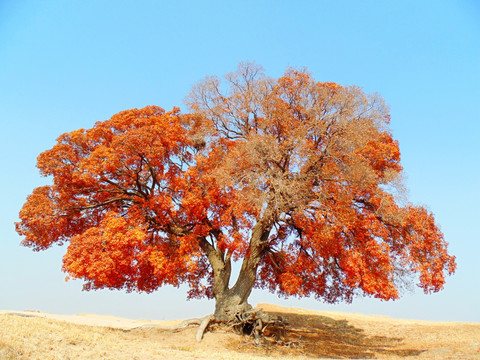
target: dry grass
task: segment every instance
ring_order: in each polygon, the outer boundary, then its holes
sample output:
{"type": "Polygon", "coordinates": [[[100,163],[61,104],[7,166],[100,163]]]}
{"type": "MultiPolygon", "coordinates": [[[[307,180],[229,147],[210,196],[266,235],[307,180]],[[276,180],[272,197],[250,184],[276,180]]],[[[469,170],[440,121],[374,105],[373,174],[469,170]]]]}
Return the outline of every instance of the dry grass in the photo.
{"type": "MultiPolygon", "coordinates": [[[[290,309],[272,305],[264,304],[259,306],[270,313],[281,317],[289,322],[289,327],[285,341],[291,344],[299,343],[295,348],[286,350],[291,355],[298,353],[315,357],[352,359],[480,359],[480,323],[440,322],[395,319],[381,316],[367,316],[359,314],[352,314],[329,312],[318,312],[299,309],[290,309]]],[[[273,334],[280,334],[282,329],[271,329],[273,334]]]]}
{"type": "Polygon", "coordinates": [[[265,310],[288,321],[289,325],[285,337],[281,329],[272,327],[268,329],[270,335],[279,337],[282,342],[254,345],[249,338],[239,336],[219,330],[207,333],[201,343],[195,342],[195,329],[186,329],[180,332],[154,326],[135,328],[127,323],[122,327],[122,321],[105,323],[111,327],[82,325],[50,318],[39,317],[34,314],[0,314],[0,360],[39,359],[43,360],[56,359],[213,359],[307,359],[311,358],[374,359],[480,359],[480,323],[431,322],[393,319],[385,317],[310,311],[299,309],[288,309],[266,304],[260,306],[265,310]]]}

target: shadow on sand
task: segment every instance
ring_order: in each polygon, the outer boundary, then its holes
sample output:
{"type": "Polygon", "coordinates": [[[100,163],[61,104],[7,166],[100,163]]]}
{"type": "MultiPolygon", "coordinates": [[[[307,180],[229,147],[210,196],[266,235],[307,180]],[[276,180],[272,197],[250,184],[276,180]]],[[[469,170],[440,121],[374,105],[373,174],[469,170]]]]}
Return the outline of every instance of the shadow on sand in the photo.
{"type": "Polygon", "coordinates": [[[318,357],[346,359],[365,359],[374,358],[379,355],[400,357],[417,356],[424,350],[404,349],[397,348],[402,342],[402,338],[394,338],[382,336],[367,336],[362,329],[348,324],[347,320],[336,320],[325,316],[268,312],[274,317],[282,318],[288,324],[286,328],[275,326],[267,327],[265,334],[268,338],[280,340],[273,345],[266,347],[267,352],[274,352],[288,354],[301,354],[318,357]]]}

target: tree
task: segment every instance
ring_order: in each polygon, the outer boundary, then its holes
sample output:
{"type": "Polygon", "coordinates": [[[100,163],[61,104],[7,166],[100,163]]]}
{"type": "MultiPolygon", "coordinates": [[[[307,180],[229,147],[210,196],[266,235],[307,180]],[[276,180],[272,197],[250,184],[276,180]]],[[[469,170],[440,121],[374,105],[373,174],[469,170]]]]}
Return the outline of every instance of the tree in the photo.
{"type": "Polygon", "coordinates": [[[389,115],[387,107],[379,95],[366,95],[358,87],[316,82],[307,71],[288,70],[280,79],[268,79],[257,65],[241,63],[237,71],[226,76],[224,83],[215,77],[208,77],[193,88],[186,101],[192,112],[183,114],[176,108],[169,112],[154,106],[123,111],[87,130],[82,129],[61,135],[56,145],[38,157],[38,166],[42,174],[53,178],[52,185],[36,188],[21,209],[17,232],[25,237],[23,244],[42,251],[55,243],[69,243],[62,268],[70,277],[84,279],[86,289],[111,288],[150,292],[165,284],[190,286],[189,297],[216,298],[215,316],[220,322],[250,308],[247,301],[253,287],[265,288],[282,296],[313,296],[326,302],[351,301],[356,293],[388,300],[398,298],[402,283],[415,281],[411,274],[417,274],[419,283],[426,293],[442,290],[446,275],[455,272],[455,258],[447,253],[447,245],[431,214],[425,208],[409,204],[403,195],[399,147],[388,129],[389,115]],[[242,261],[237,281],[231,279],[232,261],[242,261]]]}

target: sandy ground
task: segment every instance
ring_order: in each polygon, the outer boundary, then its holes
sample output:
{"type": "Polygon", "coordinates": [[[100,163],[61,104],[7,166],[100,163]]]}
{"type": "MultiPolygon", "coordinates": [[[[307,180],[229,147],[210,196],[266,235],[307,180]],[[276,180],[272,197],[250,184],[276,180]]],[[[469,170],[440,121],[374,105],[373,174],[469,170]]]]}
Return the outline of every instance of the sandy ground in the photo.
{"type": "Polygon", "coordinates": [[[173,331],[182,321],[129,320],[110,316],[101,316],[88,314],[72,315],[57,315],[32,311],[19,312],[11,311],[0,311],[0,360],[42,359],[113,359],[123,360],[132,359],[226,359],[230,360],[241,359],[333,359],[480,359],[480,323],[434,322],[395,319],[387,317],[333,312],[320,312],[288,308],[260,303],[259,307],[275,316],[281,317],[289,323],[285,333],[281,328],[270,327],[267,332],[272,340],[276,336],[279,340],[274,345],[272,341],[257,345],[248,337],[244,337],[227,332],[223,329],[214,329],[206,334],[201,343],[195,341],[196,328],[173,331]]]}

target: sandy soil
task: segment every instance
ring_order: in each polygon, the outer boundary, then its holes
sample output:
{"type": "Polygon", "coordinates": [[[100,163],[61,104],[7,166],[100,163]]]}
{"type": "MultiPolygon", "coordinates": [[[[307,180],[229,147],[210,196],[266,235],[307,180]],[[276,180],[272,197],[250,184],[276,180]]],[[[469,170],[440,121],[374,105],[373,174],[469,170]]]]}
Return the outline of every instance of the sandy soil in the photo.
{"type": "Polygon", "coordinates": [[[230,359],[294,359],[301,360],[314,358],[369,359],[480,359],[480,323],[434,322],[395,319],[387,317],[333,312],[320,312],[288,308],[267,304],[259,304],[260,308],[287,321],[289,325],[284,333],[282,328],[270,327],[267,332],[270,340],[258,346],[248,337],[244,337],[227,332],[223,329],[214,329],[206,334],[201,343],[195,341],[196,328],[173,331],[182,321],[165,322],[145,320],[131,320],[114,317],[85,314],[68,316],[28,311],[22,312],[0,311],[0,360],[33,359],[113,359],[125,360],[136,359],[230,359]],[[273,344],[274,337],[280,340],[273,344]]]}

